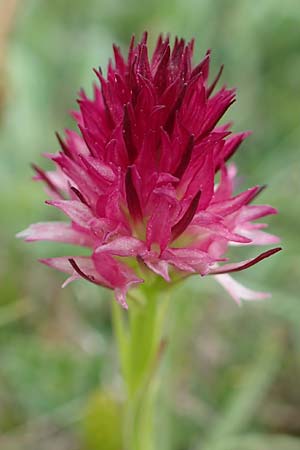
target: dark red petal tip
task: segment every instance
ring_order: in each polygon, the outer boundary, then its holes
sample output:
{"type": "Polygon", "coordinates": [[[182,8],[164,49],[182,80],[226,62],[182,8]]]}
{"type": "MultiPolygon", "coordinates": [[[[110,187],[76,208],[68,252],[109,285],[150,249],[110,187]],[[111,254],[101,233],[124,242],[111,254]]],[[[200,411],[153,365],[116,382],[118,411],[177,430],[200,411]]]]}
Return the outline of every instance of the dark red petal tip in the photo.
{"type": "Polygon", "coordinates": [[[68,147],[63,140],[58,132],[55,132],[55,134],[59,143],[61,148],[66,155],[71,158],[72,158],[71,152],[70,151],[68,147]]]}
{"type": "Polygon", "coordinates": [[[43,180],[50,189],[54,192],[60,197],[62,198],[62,195],[58,188],[56,187],[47,175],[45,171],[44,171],[35,164],[31,162],[31,166],[33,170],[37,173],[41,180],[43,180]]]}
{"type": "Polygon", "coordinates": [[[89,205],[82,193],[76,188],[73,186],[71,186],[71,189],[79,199],[82,203],[89,207],[89,205]]]}
{"type": "Polygon", "coordinates": [[[133,182],[132,175],[132,168],[128,167],[125,178],[125,183],[126,197],[128,208],[129,211],[134,220],[141,220],[143,215],[142,216],[142,212],[139,199],[133,182]]]}
{"type": "Polygon", "coordinates": [[[187,145],[181,160],[174,174],[174,176],[180,179],[184,173],[191,159],[192,152],[194,147],[195,138],[193,134],[191,134],[188,141],[187,145]]]}
{"type": "Polygon", "coordinates": [[[252,202],[252,201],[258,196],[267,188],[267,184],[266,184],[259,186],[257,190],[253,196],[250,201],[252,202]]]}
{"type": "Polygon", "coordinates": [[[133,163],[137,155],[137,150],[133,141],[132,130],[132,126],[129,109],[130,105],[125,103],[124,107],[123,128],[123,137],[127,151],[128,155],[129,164],[133,163]]]}
{"type": "Polygon", "coordinates": [[[199,191],[195,196],[191,202],[191,203],[189,207],[181,219],[173,226],[171,230],[172,236],[172,240],[174,240],[178,238],[185,230],[188,226],[192,220],[197,210],[199,202],[201,195],[201,191],[199,191]]]}
{"type": "Polygon", "coordinates": [[[271,256],[272,255],[277,253],[283,249],[281,247],[277,247],[272,249],[271,249],[264,252],[252,259],[240,262],[241,263],[236,263],[228,264],[222,267],[217,268],[210,271],[210,275],[211,274],[217,275],[215,274],[229,273],[241,271],[246,269],[271,256]]]}
{"type": "Polygon", "coordinates": [[[95,284],[98,284],[93,276],[88,275],[83,272],[79,267],[73,258],[69,258],[68,260],[71,265],[76,272],[83,278],[95,284]]]}
{"type": "Polygon", "coordinates": [[[224,67],[224,65],[222,64],[217,75],[214,80],[210,86],[207,91],[207,97],[209,97],[213,91],[219,80],[222,74],[224,67]]]}

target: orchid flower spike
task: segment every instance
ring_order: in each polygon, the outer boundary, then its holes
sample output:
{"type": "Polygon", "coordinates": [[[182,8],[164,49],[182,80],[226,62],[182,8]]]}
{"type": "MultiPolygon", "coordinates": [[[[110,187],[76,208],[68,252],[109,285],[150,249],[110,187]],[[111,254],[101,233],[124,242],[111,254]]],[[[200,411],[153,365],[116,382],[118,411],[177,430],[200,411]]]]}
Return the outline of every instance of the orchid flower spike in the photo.
{"type": "Polygon", "coordinates": [[[223,87],[214,94],[222,69],[213,80],[209,82],[210,50],[198,65],[192,65],[194,41],[188,43],[177,38],[172,46],[168,37],[159,36],[152,58],[148,54],[146,32],[138,44],[132,38],[127,57],[123,56],[119,48],[114,46],[114,62],[109,62],[106,78],[100,70],[95,70],[98,81],[91,99],[82,90],[78,101],[79,110],[73,113],[79,132],[66,130],[64,138],[57,135],[61,150],[57,154],[45,155],[56,164],[56,170],[47,172],[35,166],[36,178],[44,183],[49,199],[46,203],[60,209],[68,218],[69,222],[47,222],[34,224],[18,235],[28,241],[49,240],[90,248],[90,256],[67,256],[40,260],[46,264],[70,275],[67,282],[80,278],[114,290],[116,299],[123,307],[127,307],[126,294],[129,289],[153,276],[160,277],[171,283],[176,279],[194,274],[213,275],[230,293],[236,301],[265,298],[268,294],[249,290],[232,279],[229,273],[245,269],[281,250],[276,247],[246,261],[223,264],[229,245],[262,245],[277,244],[278,238],[263,231],[264,225],[252,221],[277,212],[272,206],[251,204],[261,190],[260,185],[235,194],[236,166],[226,163],[250,132],[231,134],[230,124],[218,125],[219,121],[235,99],[235,90],[223,87]]]}

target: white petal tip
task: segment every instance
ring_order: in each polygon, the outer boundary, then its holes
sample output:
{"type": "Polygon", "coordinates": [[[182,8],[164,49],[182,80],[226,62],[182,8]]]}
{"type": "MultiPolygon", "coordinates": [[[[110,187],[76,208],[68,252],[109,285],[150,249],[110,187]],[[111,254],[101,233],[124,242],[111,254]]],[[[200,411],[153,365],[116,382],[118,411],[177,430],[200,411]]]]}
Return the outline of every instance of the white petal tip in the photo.
{"type": "Polygon", "coordinates": [[[28,229],[26,229],[22,231],[17,233],[15,236],[16,238],[20,239],[24,239],[28,238],[29,234],[28,229]]]}

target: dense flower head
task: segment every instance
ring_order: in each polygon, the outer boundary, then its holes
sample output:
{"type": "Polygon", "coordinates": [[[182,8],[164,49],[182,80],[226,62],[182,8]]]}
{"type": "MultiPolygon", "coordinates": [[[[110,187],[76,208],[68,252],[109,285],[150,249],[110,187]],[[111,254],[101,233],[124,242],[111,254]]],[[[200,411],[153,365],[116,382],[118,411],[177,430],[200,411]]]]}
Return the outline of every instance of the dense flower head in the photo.
{"type": "Polygon", "coordinates": [[[191,274],[214,275],[236,300],[264,298],[267,294],[246,289],[227,274],[249,267],[279,250],[275,248],[264,252],[252,259],[236,263],[226,263],[225,255],[229,245],[267,245],[279,242],[278,238],[263,231],[264,225],[252,221],[277,212],[272,206],[251,204],[262,188],[258,185],[238,194],[234,193],[236,182],[236,167],[226,163],[249,133],[231,134],[230,124],[218,125],[219,121],[235,99],[235,91],[224,86],[214,94],[222,68],[213,81],[209,81],[210,51],[196,67],[192,65],[194,41],[187,43],[176,38],[172,48],[168,38],[159,37],[152,58],[148,56],[146,32],[137,46],[132,38],[127,58],[121,54],[120,49],[114,46],[114,62],[109,62],[106,78],[100,69],[95,71],[99,81],[94,87],[93,99],[88,98],[84,91],[80,91],[79,110],[73,113],[80,132],[66,130],[64,140],[58,135],[61,151],[57,154],[45,155],[55,163],[57,170],[47,172],[35,166],[36,178],[44,182],[50,199],[46,203],[59,209],[68,216],[69,222],[36,223],[18,235],[29,241],[46,240],[63,242],[91,248],[90,256],[74,256],[43,259],[44,263],[70,275],[67,282],[80,278],[113,289],[117,300],[126,308],[126,294],[129,288],[144,281],[154,273],[168,282],[191,274]]]}

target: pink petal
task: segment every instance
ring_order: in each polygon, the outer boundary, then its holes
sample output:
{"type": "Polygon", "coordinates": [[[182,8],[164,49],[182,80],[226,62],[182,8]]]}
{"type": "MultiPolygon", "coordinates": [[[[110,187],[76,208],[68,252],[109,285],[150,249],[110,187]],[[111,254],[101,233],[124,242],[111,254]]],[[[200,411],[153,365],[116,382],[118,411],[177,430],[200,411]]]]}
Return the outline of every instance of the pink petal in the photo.
{"type": "Polygon", "coordinates": [[[79,201],[75,200],[63,200],[59,201],[46,201],[47,204],[54,206],[60,209],[71,218],[71,220],[75,222],[84,228],[88,228],[89,223],[94,217],[91,211],[88,206],[79,201]]]}
{"type": "Polygon", "coordinates": [[[131,286],[142,283],[144,281],[137,277],[133,270],[125,264],[116,260],[109,254],[102,252],[104,253],[93,253],[93,261],[95,265],[96,269],[99,274],[106,282],[108,286],[115,290],[117,301],[119,301],[123,307],[127,308],[126,299],[126,293],[131,286]]]}
{"type": "Polygon", "coordinates": [[[234,177],[230,176],[230,173],[228,169],[224,164],[221,169],[221,177],[220,182],[213,196],[213,203],[219,202],[222,201],[229,199],[232,195],[233,189],[233,183],[234,177]]]}
{"type": "Polygon", "coordinates": [[[30,225],[27,229],[17,234],[17,238],[23,238],[25,241],[30,242],[42,240],[49,241],[63,242],[83,246],[88,246],[88,247],[93,245],[93,239],[87,233],[79,231],[73,228],[70,224],[63,222],[44,222],[30,225]]]}
{"type": "Polygon", "coordinates": [[[49,192],[51,197],[58,198],[62,198],[62,195],[59,189],[56,185],[56,184],[52,182],[51,178],[48,176],[47,172],[44,171],[34,164],[32,164],[33,169],[37,172],[37,176],[33,178],[41,180],[46,184],[47,189],[49,192]]]}
{"type": "Polygon", "coordinates": [[[205,119],[202,124],[201,135],[205,135],[212,130],[225,112],[231,105],[235,100],[235,89],[229,90],[225,88],[223,88],[213,96],[208,101],[205,119]]]}
{"type": "Polygon", "coordinates": [[[213,194],[214,184],[214,177],[213,154],[212,148],[208,147],[202,158],[201,156],[197,162],[192,160],[189,166],[181,180],[178,187],[178,192],[183,194],[184,201],[190,203],[190,200],[201,190],[201,196],[198,207],[198,210],[202,210],[206,208],[211,200],[213,194]]]}
{"type": "Polygon", "coordinates": [[[105,218],[95,218],[90,221],[89,226],[90,224],[90,230],[97,240],[100,240],[100,244],[117,237],[120,235],[126,235],[130,230],[123,226],[123,224],[117,221],[112,220],[105,218]]]}
{"type": "Polygon", "coordinates": [[[277,236],[258,230],[254,228],[239,226],[241,227],[237,227],[235,231],[239,233],[244,236],[250,240],[250,245],[268,245],[277,244],[281,241],[280,240],[277,236]]]}
{"type": "Polygon", "coordinates": [[[128,167],[125,178],[126,198],[128,209],[133,221],[138,221],[142,220],[143,215],[137,191],[133,180],[132,173],[132,167],[128,167]]]}
{"type": "Polygon", "coordinates": [[[61,287],[64,288],[68,286],[68,285],[74,281],[75,281],[81,278],[81,277],[78,273],[74,273],[74,274],[68,277],[64,282],[61,287]]]}
{"type": "Polygon", "coordinates": [[[176,198],[174,190],[162,187],[156,189],[153,193],[152,200],[153,202],[154,210],[147,224],[146,234],[146,238],[148,249],[150,249],[152,244],[157,243],[162,252],[166,248],[171,238],[171,226],[173,217],[178,207],[178,202],[176,198]]]}
{"type": "Polygon", "coordinates": [[[159,275],[168,282],[170,282],[169,269],[168,271],[169,266],[168,262],[158,259],[156,260],[152,258],[146,258],[143,258],[144,263],[147,265],[150,270],[159,275]]]}
{"type": "MultiPolygon", "coordinates": [[[[68,192],[69,187],[68,183],[68,179],[66,176],[58,166],[57,169],[52,171],[47,171],[45,172],[47,176],[53,185],[55,185],[57,189],[64,192],[68,192]]],[[[42,178],[35,177],[36,181],[37,180],[42,178]]],[[[51,160],[53,157],[53,155],[51,155],[51,160]]],[[[61,200],[61,196],[60,194],[60,198],[61,200]]]]}
{"type": "Polygon", "coordinates": [[[92,177],[80,158],[79,161],[74,161],[66,156],[65,154],[60,154],[58,155],[53,155],[52,159],[64,173],[71,182],[71,185],[75,185],[80,191],[85,193],[85,197],[92,201],[95,201],[98,195],[102,193],[102,190],[98,183],[96,177],[92,177]]]}
{"type": "Polygon", "coordinates": [[[208,210],[210,212],[218,215],[225,216],[233,213],[239,210],[243,206],[248,204],[257,194],[261,190],[260,186],[256,186],[251,188],[246,191],[239,194],[231,199],[215,203],[213,202],[209,205],[208,210]]]}
{"type": "Polygon", "coordinates": [[[110,287],[106,281],[98,272],[95,266],[91,257],[77,256],[70,256],[68,257],[60,257],[41,259],[39,261],[44,264],[56,269],[62,272],[70,274],[74,279],[82,277],[82,278],[85,278],[89,277],[89,281],[91,281],[95,283],[106,287],[110,287]],[[70,260],[73,260],[82,273],[86,275],[83,277],[74,268],[70,262],[70,260]]]}
{"type": "Polygon", "coordinates": [[[174,248],[172,249],[166,249],[163,253],[161,257],[164,260],[178,268],[180,270],[193,273],[197,272],[203,275],[207,274],[209,270],[209,267],[213,261],[207,253],[200,250],[187,248],[174,248]]]}
{"type": "Polygon", "coordinates": [[[171,230],[172,236],[172,240],[176,240],[185,230],[188,227],[192,220],[198,207],[200,198],[201,196],[201,191],[199,191],[192,200],[184,215],[181,218],[175,225],[173,225],[171,230]]]}
{"type": "Polygon", "coordinates": [[[128,257],[129,256],[136,256],[146,250],[145,244],[141,241],[135,238],[129,236],[117,238],[108,243],[98,247],[95,251],[96,254],[105,253],[109,253],[113,255],[128,257]]]}
{"type": "Polygon", "coordinates": [[[198,229],[201,228],[210,232],[209,235],[212,236],[220,237],[232,242],[236,242],[244,244],[251,243],[251,239],[247,236],[242,233],[239,234],[235,232],[231,232],[224,224],[220,223],[203,223],[200,216],[194,219],[191,225],[190,229],[192,230],[194,226],[197,231],[197,228],[199,233],[201,237],[201,230],[198,229]]]}
{"type": "Polygon", "coordinates": [[[221,65],[220,69],[211,85],[209,87],[207,91],[207,97],[210,97],[220,78],[222,74],[224,67],[224,65],[221,65]]]}
{"type": "Polygon", "coordinates": [[[106,164],[102,161],[90,156],[84,156],[86,157],[81,156],[80,160],[81,160],[89,171],[89,172],[91,176],[92,177],[96,178],[98,182],[100,182],[102,186],[104,186],[114,182],[116,177],[115,173],[114,172],[110,166],[106,164]]]}
{"type": "Polygon", "coordinates": [[[251,290],[245,287],[241,284],[234,280],[231,276],[226,274],[216,275],[214,277],[225,289],[236,302],[236,303],[240,305],[242,300],[248,300],[253,301],[266,299],[271,297],[271,294],[267,292],[260,292],[251,290]]]}
{"type": "Polygon", "coordinates": [[[174,176],[179,179],[182,177],[187,167],[190,162],[191,157],[194,146],[194,136],[195,135],[191,134],[188,141],[186,148],[185,148],[179,164],[176,169],[174,176]]]}
{"type": "Polygon", "coordinates": [[[243,221],[250,221],[258,219],[267,215],[276,214],[279,212],[276,209],[271,206],[267,205],[247,205],[242,208],[239,214],[238,220],[242,222],[243,221]]]}
{"type": "Polygon", "coordinates": [[[244,140],[252,133],[248,131],[246,132],[238,133],[233,135],[228,139],[226,141],[222,151],[219,156],[219,157],[216,158],[216,171],[221,167],[222,163],[227,161],[235,152],[239,147],[244,140]]]}

